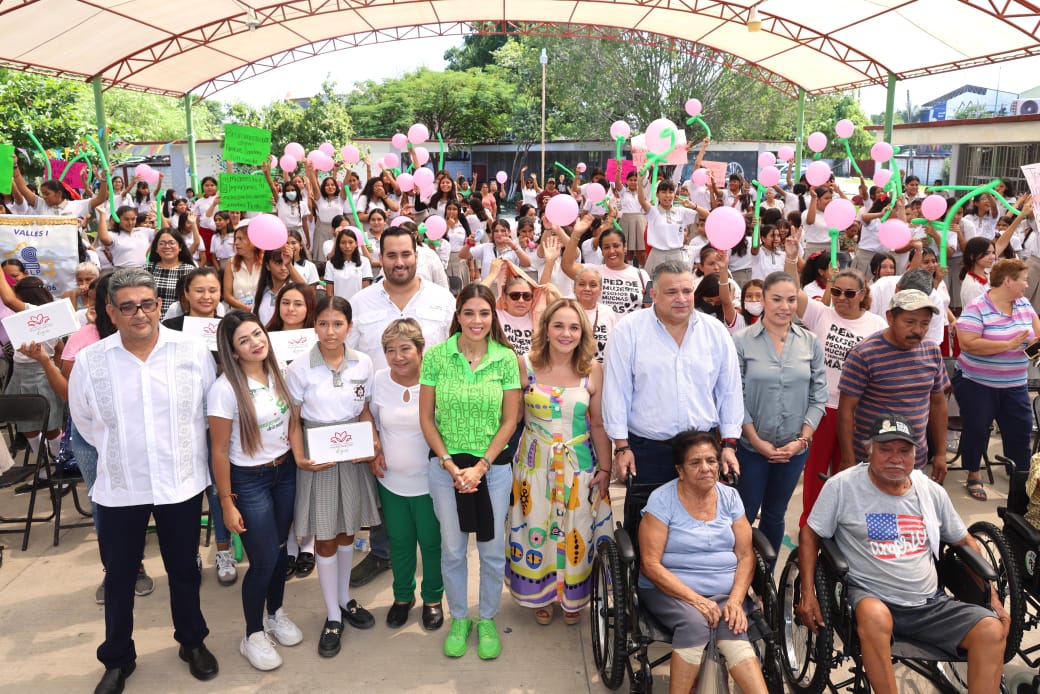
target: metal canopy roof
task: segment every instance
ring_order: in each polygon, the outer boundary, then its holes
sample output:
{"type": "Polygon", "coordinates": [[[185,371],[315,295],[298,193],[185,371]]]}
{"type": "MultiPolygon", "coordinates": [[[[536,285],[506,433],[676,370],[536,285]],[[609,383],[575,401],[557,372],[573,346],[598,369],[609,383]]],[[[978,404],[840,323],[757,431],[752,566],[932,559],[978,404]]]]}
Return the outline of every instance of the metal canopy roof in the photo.
{"type": "MultiPolygon", "coordinates": [[[[1040,12],[1036,3],[1018,0],[503,0],[494,3],[469,0],[299,0],[265,3],[259,0],[0,0],[0,66],[87,80],[99,74],[105,85],[176,96],[192,92],[203,98],[252,76],[322,53],[381,42],[466,33],[509,33],[606,38],[644,43],[673,50],[694,50],[697,44],[734,56],[725,63],[792,94],[798,86],[811,95],[885,83],[890,72],[900,80],[1040,54],[1040,12]],[[753,7],[762,23],[762,31],[750,34],[746,26],[753,7]]],[[[364,66],[354,66],[357,77],[364,77],[364,66]]]]}

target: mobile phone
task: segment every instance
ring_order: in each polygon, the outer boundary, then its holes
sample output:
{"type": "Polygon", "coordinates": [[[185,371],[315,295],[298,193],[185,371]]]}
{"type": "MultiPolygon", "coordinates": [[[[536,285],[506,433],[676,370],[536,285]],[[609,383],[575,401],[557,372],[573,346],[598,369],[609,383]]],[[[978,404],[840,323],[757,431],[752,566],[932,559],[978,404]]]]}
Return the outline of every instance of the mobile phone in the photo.
{"type": "Polygon", "coordinates": [[[1031,362],[1037,365],[1040,360],[1040,339],[1036,339],[1025,347],[1023,350],[1031,362]]]}

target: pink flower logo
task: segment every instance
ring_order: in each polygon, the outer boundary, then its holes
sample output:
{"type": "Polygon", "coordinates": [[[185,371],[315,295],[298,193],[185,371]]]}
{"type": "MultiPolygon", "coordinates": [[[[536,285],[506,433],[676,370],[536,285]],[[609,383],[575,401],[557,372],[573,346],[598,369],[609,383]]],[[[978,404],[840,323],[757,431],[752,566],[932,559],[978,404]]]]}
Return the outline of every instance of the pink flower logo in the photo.
{"type": "Polygon", "coordinates": [[[46,324],[46,323],[50,322],[50,317],[42,313],[31,316],[28,320],[26,324],[30,327],[34,327],[46,324]]]}
{"type": "Polygon", "coordinates": [[[203,333],[207,335],[214,335],[217,333],[218,325],[217,323],[209,323],[203,327],[203,333]]]}
{"type": "Polygon", "coordinates": [[[289,341],[289,344],[294,345],[301,345],[306,344],[307,340],[307,336],[302,336],[297,338],[296,338],[289,341]]]}
{"type": "Polygon", "coordinates": [[[330,443],[335,444],[343,443],[347,443],[351,441],[352,437],[349,433],[345,431],[341,431],[333,434],[330,439],[330,443]]]}

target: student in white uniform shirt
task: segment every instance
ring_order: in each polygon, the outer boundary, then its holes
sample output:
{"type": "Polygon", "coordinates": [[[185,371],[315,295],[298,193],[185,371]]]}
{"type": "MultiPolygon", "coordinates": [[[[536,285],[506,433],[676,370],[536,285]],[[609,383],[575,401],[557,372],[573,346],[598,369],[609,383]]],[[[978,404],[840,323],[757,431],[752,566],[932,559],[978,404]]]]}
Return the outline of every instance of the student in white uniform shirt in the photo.
{"type": "Polygon", "coordinates": [[[751,277],[753,279],[764,280],[771,272],[784,272],[785,254],[779,229],[772,225],[763,225],[760,229],[760,243],[758,248],[752,248],[751,252],[753,259],[751,277]]]}
{"type": "Polygon", "coordinates": [[[807,260],[813,253],[830,251],[830,242],[829,229],[824,218],[824,210],[834,196],[831,189],[825,186],[810,188],[811,203],[802,214],[802,239],[804,243],[803,255],[807,260]]]}
{"type": "Polygon", "coordinates": [[[682,201],[682,209],[673,208],[676,186],[671,180],[659,181],[657,190],[658,204],[652,207],[647,199],[642,186],[637,187],[638,199],[648,222],[647,240],[652,249],[647,258],[645,270],[652,274],[657,264],[667,261],[682,262],[682,249],[688,240],[686,230],[688,226],[695,223],[698,215],[707,217],[708,210],[697,206],[688,200],[682,201]]]}
{"type": "Polygon", "coordinates": [[[154,228],[138,226],[139,213],[135,207],[125,206],[117,210],[118,223],[111,232],[106,224],[98,227],[97,239],[111,254],[112,264],[117,268],[135,267],[141,268],[146,264],[148,250],[155,233],[154,228]]]}
{"type": "MultiPolygon", "coordinates": [[[[529,256],[512,237],[512,231],[508,221],[503,219],[496,219],[492,225],[490,242],[477,245],[472,239],[467,239],[466,243],[459,253],[459,259],[466,261],[473,260],[482,279],[490,273],[492,261],[500,257],[524,268],[530,267],[531,263],[529,256]]],[[[477,275],[471,270],[471,277],[475,280],[477,275]]]]}
{"type": "Polygon", "coordinates": [[[22,175],[16,157],[13,169],[13,180],[12,193],[15,203],[23,205],[23,214],[32,215],[74,217],[81,218],[91,215],[92,211],[108,201],[108,185],[101,185],[94,196],[87,200],[71,200],[70,195],[63,185],[57,180],[44,181],[39,187],[40,195],[35,194],[29,188],[22,175]]]}
{"type": "Polygon", "coordinates": [[[619,221],[626,239],[626,245],[629,250],[627,260],[636,259],[640,266],[644,265],[646,261],[646,255],[644,235],[647,223],[637,190],[640,184],[638,173],[634,170],[630,171],[626,179],[625,186],[620,185],[620,167],[618,167],[618,178],[616,182],[616,187],[620,205],[619,207],[621,216],[619,221]]]}
{"type": "Polygon", "coordinates": [[[325,280],[333,282],[333,294],[349,300],[356,293],[372,283],[372,273],[370,261],[361,254],[358,245],[358,230],[352,227],[342,228],[337,234],[333,253],[325,268],[325,280]]]}
{"type": "Polygon", "coordinates": [[[320,281],[320,277],[316,265],[309,260],[307,250],[302,235],[296,230],[288,232],[286,247],[290,254],[293,263],[297,271],[301,276],[306,284],[312,286],[317,285],[320,281]]]}

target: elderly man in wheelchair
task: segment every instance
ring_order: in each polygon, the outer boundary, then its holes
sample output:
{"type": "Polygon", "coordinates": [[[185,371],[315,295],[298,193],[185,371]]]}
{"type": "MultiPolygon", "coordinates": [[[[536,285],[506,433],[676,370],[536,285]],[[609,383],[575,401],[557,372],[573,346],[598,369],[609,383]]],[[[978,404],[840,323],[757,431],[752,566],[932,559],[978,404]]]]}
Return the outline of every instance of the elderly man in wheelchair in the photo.
{"type": "MultiPolygon", "coordinates": [[[[897,693],[892,656],[909,653],[906,664],[930,660],[967,661],[967,683],[969,692],[997,692],[1001,686],[1005,644],[1011,620],[994,591],[983,580],[995,576],[978,554],[978,545],[968,532],[943,488],[914,469],[914,433],[908,419],[892,414],[879,417],[873,425],[869,460],[828,479],[800,535],[797,573],[801,576],[796,618],[830,649],[832,634],[822,640],[823,630],[837,628],[846,648],[854,651],[857,637],[861,654],[851,653],[856,662],[857,682],[864,672],[875,693],[897,693]],[[944,556],[941,561],[972,567],[972,580],[967,581],[989,605],[970,604],[952,599],[939,585],[936,568],[944,542],[957,554],[944,556]],[[824,572],[831,577],[822,581],[817,565],[822,547],[824,572]],[[829,580],[844,580],[844,590],[835,590],[829,580]],[[914,651],[899,644],[927,645],[914,651]],[[843,617],[841,606],[849,608],[849,618],[843,617]],[[816,595],[819,585],[825,594],[816,595]]],[[[816,654],[817,668],[829,666],[830,655],[816,654]]],[[[791,590],[781,579],[781,594],[791,590]]],[[[923,674],[939,671],[925,667],[923,674]]]]}

